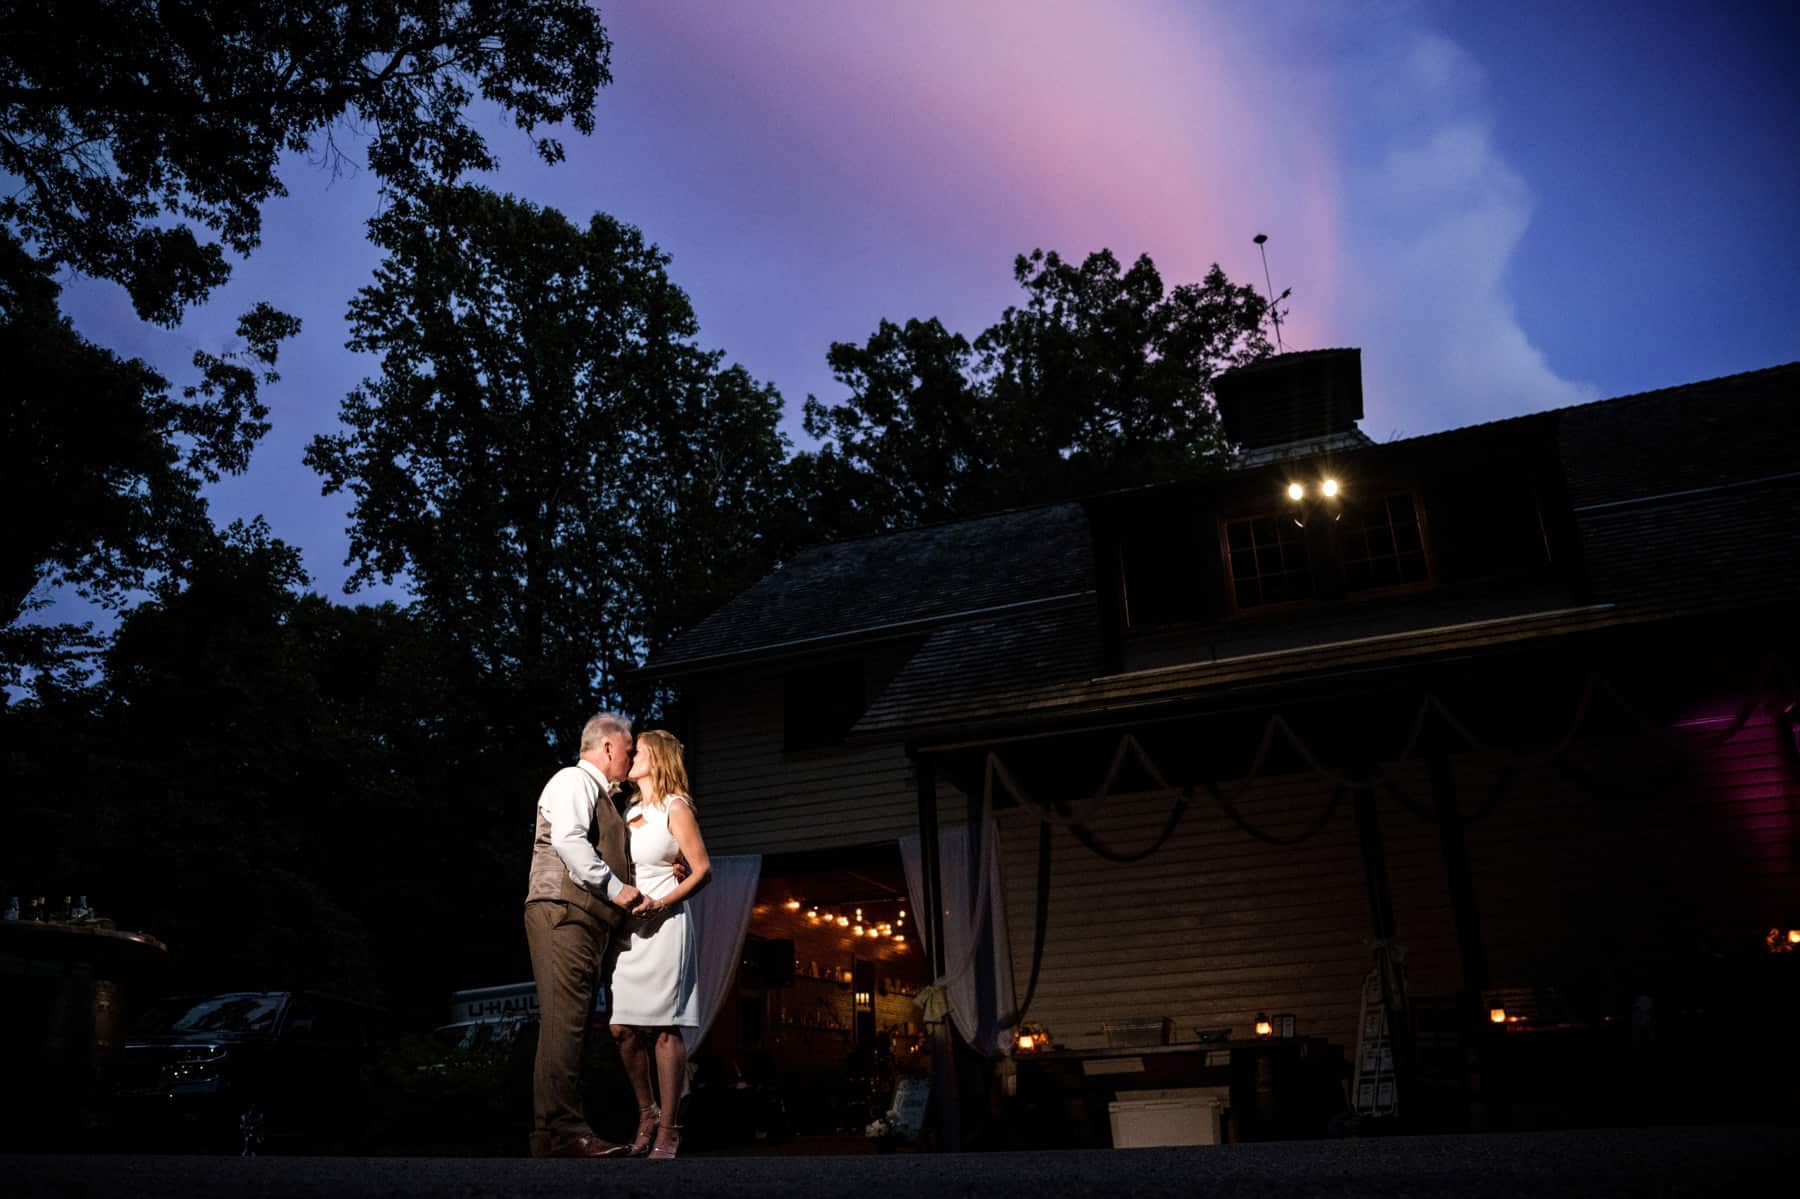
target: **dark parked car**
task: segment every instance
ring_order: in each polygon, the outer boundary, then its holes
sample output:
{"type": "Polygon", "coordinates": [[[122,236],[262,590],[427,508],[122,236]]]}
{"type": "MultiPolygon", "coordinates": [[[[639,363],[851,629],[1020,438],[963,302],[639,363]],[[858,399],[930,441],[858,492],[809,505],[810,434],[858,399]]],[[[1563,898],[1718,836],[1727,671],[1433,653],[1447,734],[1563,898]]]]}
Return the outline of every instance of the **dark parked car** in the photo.
{"type": "Polygon", "coordinates": [[[266,1142],[271,1148],[350,1149],[367,1129],[374,1059],[384,1022],[378,1008],[307,992],[274,991],[176,997],[151,1005],[133,1025],[118,1071],[117,1112],[127,1139],[170,1148],[216,1147],[253,1152],[266,1142]]]}

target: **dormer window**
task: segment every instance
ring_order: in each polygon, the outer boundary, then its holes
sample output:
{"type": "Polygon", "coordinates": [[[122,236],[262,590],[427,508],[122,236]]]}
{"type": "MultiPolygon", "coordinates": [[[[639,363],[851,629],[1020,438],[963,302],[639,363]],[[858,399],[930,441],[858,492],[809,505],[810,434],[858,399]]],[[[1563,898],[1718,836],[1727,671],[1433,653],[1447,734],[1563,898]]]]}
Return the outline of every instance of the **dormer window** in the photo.
{"type": "Polygon", "coordinates": [[[1430,577],[1418,507],[1413,495],[1409,492],[1372,497],[1346,505],[1336,531],[1346,590],[1351,593],[1423,582],[1430,577]]]}
{"type": "Polygon", "coordinates": [[[1289,515],[1283,514],[1227,521],[1224,526],[1229,582],[1235,608],[1241,610],[1304,601],[1315,597],[1312,563],[1305,528],[1289,515]]]}
{"type": "Polygon", "coordinates": [[[1227,573],[1226,588],[1234,613],[1248,613],[1301,604],[1360,596],[1429,583],[1432,574],[1422,524],[1422,508],[1413,492],[1377,490],[1371,495],[1344,497],[1322,487],[1318,495],[1282,493],[1288,504],[1281,509],[1252,516],[1224,518],[1220,526],[1227,573]]]}

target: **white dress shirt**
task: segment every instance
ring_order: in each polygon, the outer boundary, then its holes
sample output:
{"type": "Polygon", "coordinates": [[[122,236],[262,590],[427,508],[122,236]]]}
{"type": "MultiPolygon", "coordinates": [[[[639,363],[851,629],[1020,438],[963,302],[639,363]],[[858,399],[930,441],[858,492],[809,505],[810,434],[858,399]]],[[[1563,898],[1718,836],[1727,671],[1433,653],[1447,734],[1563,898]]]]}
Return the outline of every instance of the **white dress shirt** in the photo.
{"type": "Polygon", "coordinates": [[[610,797],[617,784],[611,783],[589,762],[582,760],[575,767],[559,770],[544,787],[537,804],[549,824],[551,845],[567,869],[572,880],[590,892],[614,901],[626,886],[604,862],[588,839],[588,831],[594,822],[595,807],[601,796],[610,797]]]}

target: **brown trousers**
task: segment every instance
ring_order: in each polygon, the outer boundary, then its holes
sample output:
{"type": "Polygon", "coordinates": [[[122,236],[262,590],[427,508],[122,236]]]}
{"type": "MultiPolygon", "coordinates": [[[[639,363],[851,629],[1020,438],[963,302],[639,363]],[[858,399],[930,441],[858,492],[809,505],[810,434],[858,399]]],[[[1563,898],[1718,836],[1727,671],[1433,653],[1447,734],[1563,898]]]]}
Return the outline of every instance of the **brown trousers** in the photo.
{"type": "Polygon", "coordinates": [[[557,1139],[587,1135],[592,1132],[581,1107],[580,1082],[584,1047],[609,939],[609,926],[575,905],[557,900],[534,900],[525,905],[524,921],[539,1007],[539,1028],[534,1075],[534,1143],[546,1134],[557,1139]]]}

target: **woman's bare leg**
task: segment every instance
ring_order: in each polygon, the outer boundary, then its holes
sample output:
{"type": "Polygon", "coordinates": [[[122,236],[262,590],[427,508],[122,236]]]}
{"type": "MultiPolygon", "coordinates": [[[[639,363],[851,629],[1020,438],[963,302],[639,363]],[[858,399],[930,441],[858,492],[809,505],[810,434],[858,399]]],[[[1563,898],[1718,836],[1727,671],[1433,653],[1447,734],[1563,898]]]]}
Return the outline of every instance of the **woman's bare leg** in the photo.
{"type": "MultiPolygon", "coordinates": [[[[679,1030],[674,1028],[665,1028],[658,1031],[655,1045],[658,1079],[661,1097],[661,1124],[665,1129],[677,1126],[680,1101],[684,1090],[687,1057],[685,1043],[679,1030]]],[[[659,1141],[666,1139],[659,1132],[659,1141]]]]}
{"type": "Polygon", "coordinates": [[[645,1045],[645,1034],[630,1026],[614,1024],[610,1028],[617,1044],[622,1064],[641,1111],[653,1107],[656,1102],[651,1087],[649,1047],[645,1045]]]}

